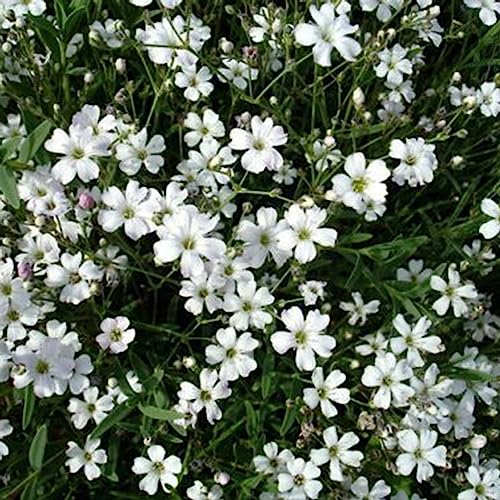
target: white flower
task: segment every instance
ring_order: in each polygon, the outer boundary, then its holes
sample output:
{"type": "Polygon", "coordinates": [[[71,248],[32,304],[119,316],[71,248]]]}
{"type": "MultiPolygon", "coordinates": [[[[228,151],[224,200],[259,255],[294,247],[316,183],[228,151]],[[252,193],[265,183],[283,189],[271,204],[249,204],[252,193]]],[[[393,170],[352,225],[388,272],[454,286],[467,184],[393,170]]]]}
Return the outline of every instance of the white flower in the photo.
{"type": "Polygon", "coordinates": [[[145,30],[138,29],[136,33],[136,39],[147,49],[149,58],[156,64],[172,67],[196,64],[198,57],[191,52],[182,48],[185,44],[189,35],[186,31],[191,26],[192,31],[189,40],[191,49],[196,52],[201,49],[204,43],[210,36],[210,30],[208,27],[200,26],[199,20],[192,16],[185,20],[179,15],[171,19],[168,17],[163,17],[160,21],[146,26],[145,30]]]}
{"type": "Polygon", "coordinates": [[[315,409],[319,404],[322,412],[325,417],[330,418],[335,417],[338,413],[334,403],[345,405],[350,401],[350,391],[346,388],[339,388],[340,385],[344,383],[346,379],[346,375],[339,370],[334,370],[324,379],[323,367],[316,367],[312,374],[312,382],[315,388],[305,388],[303,392],[303,398],[306,403],[311,409],[315,409]]]}
{"type": "Polygon", "coordinates": [[[248,82],[255,80],[258,75],[258,69],[250,67],[247,63],[225,58],[222,61],[225,67],[220,68],[217,75],[219,79],[224,82],[231,83],[241,90],[245,90],[248,86],[248,82]]]}
{"type": "Polygon", "coordinates": [[[326,358],[331,356],[331,351],[335,348],[336,342],[334,338],[328,335],[322,333],[327,327],[330,321],[328,315],[321,314],[319,310],[309,311],[305,319],[302,311],[299,307],[295,306],[281,313],[281,318],[288,330],[275,332],[271,337],[271,342],[274,348],[279,354],[283,354],[292,349],[296,351],[295,360],[297,367],[301,370],[312,371],[316,366],[315,354],[326,358]]]}
{"type": "Polygon", "coordinates": [[[363,202],[370,201],[378,203],[384,203],[387,193],[387,188],[384,182],[391,174],[382,160],[377,160],[370,162],[367,167],[365,157],[363,153],[354,153],[346,158],[344,169],[348,175],[342,174],[335,175],[332,180],[334,195],[335,200],[341,200],[344,205],[354,209],[360,213],[364,212],[364,207],[363,202]]]}
{"type": "Polygon", "coordinates": [[[100,444],[100,439],[93,439],[87,438],[86,442],[83,449],[78,446],[75,442],[71,441],[67,443],[68,448],[65,452],[69,459],[64,463],[69,469],[71,473],[76,473],[83,467],[86,478],[91,481],[101,476],[101,471],[98,465],[107,463],[107,456],[105,450],[98,448],[100,444]]]}
{"type": "Polygon", "coordinates": [[[497,236],[500,232],[500,209],[499,205],[492,200],[487,198],[482,200],[481,205],[481,211],[493,219],[485,223],[480,226],[479,231],[485,239],[491,239],[497,236]]]}
{"type": "Polygon", "coordinates": [[[181,188],[179,184],[175,182],[169,182],[166,187],[164,195],[154,189],[150,189],[150,195],[156,202],[155,213],[153,217],[153,221],[157,226],[156,230],[157,234],[161,234],[164,230],[163,225],[169,220],[177,215],[185,206],[185,201],[189,194],[188,194],[187,190],[181,188]]]}
{"type": "Polygon", "coordinates": [[[306,282],[299,285],[298,289],[304,299],[304,304],[307,306],[316,305],[318,299],[323,300],[325,296],[325,288],[328,282],[322,281],[310,280],[306,282]]]}
{"type": "Polygon", "coordinates": [[[216,333],[216,337],[217,345],[210,345],[205,348],[206,361],[211,365],[220,364],[219,371],[219,376],[221,380],[233,381],[241,377],[246,377],[258,367],[253,357],[253,351],[259,346],[259,342],[251,336],[250,332],[246,332],[237,337],[235,330],[231,328],[219,329],[216,333]]]}
{"type": "Polygon", "coordinates": [[[365,304],[360,293],[355,291],[351,295],[353,299],[354,303],[346,302],[340,302],[339,306],[341,309],[350,313],[348,323],[353,326],[360,322],[361,326],[365,324],[367,320],[367,315],[377,313],[381,302],[377,300],[373,300],[365,304]]]}
{"type": "Polygon", "coordinates": [[[391,18],[393,14],[391,8],[397,11],[401,8],[403,4],[403,0],[360,0],[360,5],[363,11],[372,11],[376,9],[376,15],[378,20],[385,23],[391,18]]]}
{"type": "Polygon", "coordinates": [[[8,258],[4,261],[0,261],[0,309],[6,310],[10,304],[14,304],[15,307],[23,308],[23,309],[30,306],[30,295],[25,288],[22,279],[16,276],[14,262],[12,259],[8,258]]]}
{"type": "Polygon", "coordinates": [[[193,66],[184,66],[181,68],[181,72],[176,73],[175,78],[175,85],[180,88],[185,88],[184,97],[189,100],[195,102],[202,96],[208,96],[213,91],[214,87],[210,81],[212,76],[208,67],[204,66],[197,71],[196,66],[192,65],[193,66]]]}
{"type": "Polygon", "coordinates": [[[416,477],[418,482],[427,481],[434,473],[433,465],[444,467],[446,463],[446,448],[442,445],[435,447],[437,440],[438,434],[434,431],[424,429],[420,430],[418,435],[413,429],[406,429],[397,433],[399,447],[405,452],[399,455],[396,461],[396,465],[399,473],[406,476],[410,475],[416,465],[417,471],[416,477]]]}
{"type": "Polygon", "coordinates": [[[294,459],[293,455],[289,450],[285,449],[280,452],[278,446],[275,442],[271,442],[264,445],[263,449],[266,456],[259,455],[253,458],[253,464],[258,473],[275,476],[281,472],[286,472],[286,467],[288,462],[294,459]]]}
{"type": "Polygon", "coordinates": [[[348,432],[339,439],[337,433],[336,426],[331,426],[324,430],[323,437],[326,447],[319,449],[313,449],[310,453],[311,459],[313,463],[320,466],[329,462],[330,475],[330,479],[340,482],[344,480],[344,476],[341,469],[343,465],[351,467],[360,467],[364,455],[359,451],[353,451],[349,449],[359,443],[359,438],[352,432],[348,432]]]}
{"type": "Polygon", "coordinates": [[[386,77],[387,81],[393,84],[398,85],[402,83],[404,75],[410,75],[413,69],[411,61],[406,57],[408,53],[408,49],[403,48],[400,44],[397,44],[391,49],[386,48],[377,54],[380,61],[380,63],[375,67],[376,75],[381,78],[386,77]]]}
{"type": "Polygon", "coordinates": [[[485,471],[479,467],[472,464],[464,475],[472,488],[458,494],[457,500],[491,500],[499,498],[500,490],[500,471],[496,468],[488,469],[485,471]]]}
{"type": "Polygon", "coordinates": [[[368,481],[366,477],[362,476],[355,481],[351,484],[350,490],[354,496],[349,500],[381,500],[386,498],[391,492],[391,487],[385,483],[383,479],[377,481],[370,490],[368,481]]]}
{"type": "MultiPolygon", "coordinates": [[[[1,439],[9,435],[13,432],[13,428],[10,424],[9,419],[0,419],[0,439],[1,439]]],[[[9,449],[7,445],[2,441],[0,441],[0,462],[5,455],[6,457],[9,453],[9,449]]]]}
{"type": "Polygon", "coordinates": [[[13,357],[14,362],[24,366],[24,370],[20,373],[14,375],[14,386],[17,388],[23,388],[32,382],[35,395],[40,398],[49,397],[55,394],[61,395],[65,392],[69,380],[72,376],[75,365],[74,356],[75,352],[72,346],[64,344],[60,339],[51,337],[44,337],[36,347],[32,349],[28,346],[19,346],[15,352],[13,357]]]}
{"type": "Polygon", "coordinates": [[[285,219],[290,228],[282,231],[278,236],[278,245],[284,251],[289,252],[294,248],[294,255],[298,262],[302,264],[312,261],[316,257],[317,253],[314,243],[326,247],[331,247],[335,246],[337,235],[337,231],[332,228],[321,228],[327,217],[326,210],[315,207],[303,210],[297,205],[292,205],[285,214],[285,219]]]}
{"type": "Polygon", "coordinates": [[[49,288],[57,288],[62,287],[59,297],[59,301],[76,305],[91,297],[92,293],[90,285],[92,281],[100,281],[103,276],[103,269],[90,260],[86,260],[82,263],[83,257],[80,251],[76,255],[65,253],[61,256],[60,265],[54,264],[49,266],[46,272],[47,276],[44,282],[49,288]]]}
{"type": "Polygon", "coordinates": [[[185,133],[184,140],[190,148],[194,147],[201,141],[220,138],[224,136],[225,130],[223,123],[219,120],[219,115],[210,109],[206,109],[203,113],[202,117],[192,112],[188,113],[183,125],[192,131],[185,133]]]}
{"type": "Polygon", "coordinates": [[[381,354],[385,354],[389,342],[380,331],[374,334],[363,336],[363,340],[367,342],[366,344],[362,344],[355,347],[355,351],[359,354],[363,356],[367,356],[373,354],[377,355],[381,354]]]}
{"type": "Polygon", "coordinates": [[[136,241],[153,230],[153,225],[151,219],[156,207],[156,203],[154,199],[150,197],[150,191],[145,187],[141,187],[137,181],[132,180],[128,182],[125,193],[115,186],[110,187],[102,194],[102,202],[108,208],[100,210],[98,216],[98,222],[106,232],[114,232],[123,225],[127,236],[136,241]]]}
{"type": "Polygon", "coordinates": [[[480,9],[479,14],[479,18],[485,25],[490,26],[494,25],[497,21],[496,14],[500,14],[500,2],[493,0],[464,0],[465,5],[470,8],[476,8],[480,9]]]}
{"type": "Polygon", "coordinates": [[[178,480],[177,475],[182,471],[182,462],[177,456],[171,455],[165,458],[166,453],[164,447],[157,445],[152,445],[147,450],[147,454],[149,458],[139,457],[135,458],[131,471],[138,475],[146,475],[139,483],[139,489],[151,495],[157,494],[159,482],[165,493],[170,493],[171,488],[176,488],[178,484],[178,480]]]}
{"type": "Polygon", "coordinates": [[[183,280],[181,283],[182,287],[179,293],[181,297],[189,297],[185,304],[185,309],[194,315],[198,315],[202,313],[204,306],[210,314],[222,308],[223,302],[217,294],[225,284],[225,280],[214,273],[208,275],[205,271],[199,274],[192,275],[189,280],[183,280]]]}
{"type": "Polygon", "coordinates": [[[220,380],[216,371],[208,369],[203,369],[199,375],[200,384],[199,388],[189,382],[181,382],[180,389],[177,394],[180,400],[192,401],[192,408],[195,413],[199,413],[204,408],[206,412],[207,420],[211,425],[222,417],[222,413],[216,401],[219,399],[224,399],[229,397],[232,391],[227,385],[226,381],[220,380]]]}
{"type": "Polygon", "coordinates": [[[211,218],[201,213],[193,206],[188,206],[178,212],[176,216],[164,221],[164,225],[158,230],[161,239],[154,244],[155,257],[159,263],[165,263],[175,261],[180,257],[180,263],[181,273],[186,277],[198,274],[204,271],[202,256],[211,261],[218,261],[225,252],[226,248],[224,242],[216,238],[205,236],[214,230],[219,220],[217,216],[211,218]]]}
{"type": "Polygon", "coordinates": [[[403,268],[398,268],[396,277],[398,281],[410,282],[418,284],[422,283],[429,278],[432,274],[432,269],[424,269],[424,261],[422,260],[411,259],[408,263],[408,270],[403,268]]]}
{"type": "MultiPolygon", "coordinates": [[[[481,113],[487,117],[496,117],[500,112],[500,90],[494,82],[484,82],[481,86],[477,93],[477,98],[481,113]]],[[[500,13],[500,2],[497,2],[499,15],[500,13]]]]}
{"type": "Polygon", "coordinates": [[[278,239],[282,231],[288,227],[284,220],[278,221],[278,214],[274,208],[266,207],[260,207],[256,214],[256,224],[250,221],[246,220],[241,221],[237,230],[237,238],[244,241],[244,246],[243,259],[249,263],[252,267],[257,268],[261,267],[264,263],[269,253],[280,268],[291,253],[283,251],[279,248],[278,239]]]}
{"type": "Polygon", "coordinates": [[[358,32],[358,25],[351,25],[348,17],[345,15],[336,16],[335,11],[335,7],[329,2],[322,4],[319,10],[314,4],[309,9],[310,14],[315,23],[301,23],[296,26],[294,30],[295,39],[300,45],[309,46],[313,45],[313,55],[315,63],[321,66],[327,67],[331,66],[331,53],[334,47],[345,60],[352,61],[359,55],[362,49],[359,43],[348,36],[358,32]]]}
{"type": "Polygon", "coordinates": [[[321,474],[320,469],[310,461],[306,462],[302,458],[290,459],[286,464],[287,468],[286,472],[282,472],[278,474],[278,489],[280,493],[285,493],[287,498],[300,500],[308,498],[316,499],[323,486],[321,482],[317,479],[321,474]]]}
{"type": "Polygon", "coordinates": [[[263,122],[259,116],[253,116],[250,123],[251,132],[238,128],[232,129],[230,133],[231,141],[228,146],[233,150],[246,151],[241,158],[241,162],[244,169],[253,173],[260,173],[266,169],[276,171],[283,165],[283,158],[275,147],[284,145],[287,141],[287,135],[281,126],[275,126],[271,118],[266,118],[263,122]]]}
{"type": "Polygon", "coordinates": [[[83,391],[83,395],[84,401],[75,398],[71,398],[68,407],[68,411],[73,414],[70,418],[77,429],[83,429],[91,418],[97,425],[104,420],[109,412],[113,409],[113,399],[108,394],[99,398],[99,391],[97,387],[91,387],[83,391]]]}
{"type": "Polygon", "coordinates": [[[408,379],[412,376],[412,370],[405,360],[397,361],[395,357],[391,352],[384,355],[377,355],[374,366],[367,366],[364,371],[361,380],[362,384],[368,387],[379,387],[373,398],[373,402],[375,406],[379,408],[388,409],[391,405],[392,398],[395,406],[406,406],[409,398],[416,392],[409,386],[401,382],[408,379]]]}
{"type": "Polygon", "coordinates": [[[133,341],[135,337],[135,331],[132,327],[129,330],[130,322],[125,316],[119,316],[115,318],[107,318],[101,322],[100,327],[103,333],[99,334],[96,339],[101,348],[105,350],[109,349],[111,353],[116,354],[126,351],[129,343],[133,341]]]}
{"type": "Polygon", "coordinates": [[[263,308],[273,303],[274,298],[266,287],[261,287],[257,290],[257,283],[253,280],[248,281],[239,281],[237,284],[237,294],[226,294],[224,298],[224,303],[223,307],[224,311],[233,313],[230,319],[230,325],[239,330],[246,330],[251,326],[258,329],[263,330],[267,324],[272,323],[272,317],[270,313],[264,311],[263,308]]]}
{"type": "Polygon", "coordinates": [[[404,143],[398,139],[392,140],[390,146],[389,157],[401,160],[400,164],[393,172],[393,181],[402,186],[406,182],[412,187],[414,187],[432,182],[434,176],[433,172],[436,170],[438,163],[434,153],[435,145],[426,144],[424,138],[406,138],[404,143]]]}
{"type": "Polygon", "coordinates": [[[160,135],[154,135],[148,143],[147,141],[147,130],[144,128],[136,134],[130,134],[127,138],[127,142],[116,146],[116,158],[120,161],[119,168],[129,176],[137,174],[143,164],[150,173],[156,174],[164,163],[163,157],[159,154],[165,150],[165,143],[164,138],[160,135]]]}
{"type": "Polygon", "coordinates": [[[62,155],[62,157],[52,168],[52,174],[54,178],[64,184],[68,184],[77,176],[84,182],[88,182],[99,177],[99,167],[94,158],[110,155],[106,142],[100,140],[93,135],[93,130],[89,127],[82,127],[71,125],[69,128],[69,136],[63,129],[56,129],[53,133],[50,139],[45,142],[45,150],[62,155]]]}
{"type": "Polygon", "coordinates": [[[193,485],[186,490],[187,497],[192,500],[219,500],[223,498],[223,491],[220,485],[216,484],[211,487],[210,490],[200,480],[196,480],[193,485]]]}
{"type": "Polygon", "coordinates": [[[425,316],[420,318],[417,323],[411,326],[408,324],[403,315],[398,314],[393,321],[394,328],[400,333],[401,337],[395,337],[390,339],[391,350],[397,355],[407,351],[407,360],[410,367],[423,367],[425,363],[420,354],[420,351],[433,353],[435,354],[439,352],[444,348],[439,337],[435,335],[427,336],[428,330],[432,324],[430,320],[425,316]]]}
{"type": "Polygon", "coordinates": [[[475,299],[477,295],[476,287],[472,284],[467,284],[463,285],[460,280],[460,276],[454,264],[450,264],[448,268],[448,283],[440,277],[435,275],[431,277],[430,285],[432,289],[437,291],[442,294],[441,298],[434,302],[432,306],[439,316],[444,316],[447,312],[450,306],[452,306],[455,317],[465,316],[469,312],[469,307],[464,299],[475,299]]]}

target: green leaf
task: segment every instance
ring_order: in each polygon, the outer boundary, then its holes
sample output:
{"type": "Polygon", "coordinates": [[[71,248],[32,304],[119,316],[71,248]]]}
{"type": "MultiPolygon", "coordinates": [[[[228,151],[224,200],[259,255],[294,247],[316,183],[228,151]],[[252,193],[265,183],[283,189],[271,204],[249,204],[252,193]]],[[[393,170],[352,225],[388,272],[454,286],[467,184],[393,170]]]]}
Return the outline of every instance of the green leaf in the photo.
{"type": "Polygon", "coordinates": [[[45,120],[34,129],[24,140],[21,145],[19,155],[19,160],[24,163],[26,163],[34,157],[42,145],[49,134],[52,128],[52,124],[49,120],[45,120]]]}
{"type": "Polygon", "coordinates": [[[91,434],[91,438],[94,439],[98,438],[125,418],[132,412],[134,408],[131,404],[131,400],[129,400],[115,407],[108,415],[94,430],[91,434]]]}
{"type": "Polygon", "coordinates": [[[244,401],[246,412],[246,429],[248,434],[253,437],[258,433],[258,420],[257,415],[252,405],[249,401],[244,401]]]}
{"type": "Polygon", "coordinates": [[[79,31],[79,28],[86,16],[86,6],[81,6],[73,11],[65,20],[63,26],[64,38],[68,43],[72,36],[79,31]]]}
{"type": "Polygon", "coordinates": [[[23,490],[20,497],[20,500],[36,500],[38,497],[37,492],[38,480],[38,476],[35,476],[26,486],[23,490]]]}
{"type": "Polygon", "coordinates": [[[285,436],[292,426],[294,422],[297,415],[297,409],[294,404],[294,406],[288,407],[286,411],[285,416],[281,425],[280,430],[280,434],[282,437],[285,436]]]}
{"type": "Polygon", "coordinates": [[[16,181],[14,172],[9,166],[5,165],[1,166],[0,164],[0,190],[5,196],[7,203],[16,209],[18,209],[20,205],[20,201],[18,193],[16,181]]]}
{"type": "Polygon", "coordinates": [[[35,406],[35,397],[32,386],[30,385],[24,389],[24,401],[22,423],[22,427],[25,431],[29,426],[31,422],[35,406]]]}
{"type": "Polygon", "coordinates": [[[154,406],[146,405],[139,404],[138,408],[144,415],[152,419],[172,422],[182,416],[179,413],[173,410],[169,410],[160,408],[154,406]]]}
{"type": "Polygon", "coordinates": [[[28,455],[30,464],[33,468],[37,470],[41,469],[45,452],[45,448],[47,443],[47,427],[45,423],[44,425],[39,428],[31,444],[28,455]]]}
{"type": "Polygon", "coordinates": [[[50,49],[55,59],[58,61],[60,60],[59,33],[52,23],[44,16],[37,16],[29,15],[30,24],[46,47],[50,49]]]}

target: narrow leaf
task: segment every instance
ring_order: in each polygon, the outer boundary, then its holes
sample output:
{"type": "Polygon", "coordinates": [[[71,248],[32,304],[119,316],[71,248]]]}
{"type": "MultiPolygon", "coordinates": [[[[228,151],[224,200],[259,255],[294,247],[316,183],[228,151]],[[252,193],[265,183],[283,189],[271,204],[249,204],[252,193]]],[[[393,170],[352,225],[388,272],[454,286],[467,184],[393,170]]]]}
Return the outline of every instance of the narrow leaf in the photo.
{"type": "Polygon", "coordinates": [[[24,389],[24,401],[22,423],[22,427],[25,431],[29,426],[31,422],[35,406],[35,398],[32,386],[30,385],[24,389]]]}
{"type": "Polygon", "coordinates": [[[45,452],[45,448],[47,443],[47,427],[45,424],[39,428],[31,444],[28,455],[30,464],[33,468],[37,470],[41,469],[45,452]]]}
{"type": "Polygon", "coordinates": [[[19,156],[19,160],[24,163],[26,163],[34,157],[42,145],[49,134],[52,128],[52,124],[49,120],[45,120],[34,129],[22,143],[20,149],[19,156]]]}
{"type": "Polygon", "coordinates": [[[13,170],[9,166],[5,165],[1,166],[0,164],[0,190],[4,195],[8,204],[9,204],[16,209],[20,207],[20,201],[17,189],[16,181],[15,176],[13,170]]]}

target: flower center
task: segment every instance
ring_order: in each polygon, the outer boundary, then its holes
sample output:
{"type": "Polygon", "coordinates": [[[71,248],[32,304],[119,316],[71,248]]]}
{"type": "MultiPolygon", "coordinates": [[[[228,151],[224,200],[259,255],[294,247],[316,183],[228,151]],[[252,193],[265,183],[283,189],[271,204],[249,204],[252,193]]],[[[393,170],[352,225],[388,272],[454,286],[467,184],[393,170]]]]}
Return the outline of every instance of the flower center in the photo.
{"type": "Polygon", "coordinates": [[[416,164],[417,163],[417,159],[415,155],[411,154],[410,154],[406,157],[405,161],[408,165],[412,166],[416,164]]]}
{"type": "Polygon", "coordinates": [[[260,244],[265,247],[269,246],[269,245],[271,241],[270,236],[266,233],[265,232],[260,235],[260,244]]]}
{"type": "Polygon", "coordinates": [[[49,369],[49,364],[45,361],[43,360],[39,360],[36,365],[35,368],[36,372],[40,374],[44,374],[48,373],[49,369]]]}
{"type": "Polygon", "coordinates": [[[79,147],[75,147],[72,152],[72,158],[77,160],[82,159],[85,155],[85,153],[83,149],[79,147]]]}
{"type": "Polygon", "coordinates": [[[131,207],[126,207],[123,211],[123,213],[122,214],[124,219],[130,219],[134,218],[135,214],[135,210],[131,207]]]}
{"type": "Polygon", "coordinates": [[[161,474],[164,470],[164,466],[162,462],[154,462],[152,467],[155,472],[159,474],[161,474]]]}
{"type": "Polygon", "coordinates": [[[122,336],[122,333],[120,329],[116,328],[110,332],[110,338],[113,342],[117,342],[121,340],[122,336]]]}
{"type": "Polygon", "coordinates": [[[206,402],[210,401],[212,400],[212,396],[210,392],[211,391],[203,390],[200,393],[200,400],[206,402]]]}
{"type": "Polygon", "coordinates": [[[309,230],[305,228],[302,228],[298,233],[298,239],[302,241],[309,240],[311,235],[309,230]]]}
{"type": "Polygon", "coordinates": [[[352,183],[352,187],[353,191],[357,193],[363,193],[367,186],[367,181],[363,178],[356,178],[358,179],[353,179],[352,183]]]}
{"type": "Polygon", "coordinates": [[[195,247],[195,241],[191,238],[186,238],[183,242],[183,246],[185,250],[193,250],[195,247]]]}
{"type": "Polygon", "coordinates": [[[242,306],[242,310],[247,313],[251,312],[253,308],[252,304],[251,303],[247,301],[248,302],[244,302],[242,306]]]}
{"type": "Polygon", "coordinates": [[[266,146],[264,140],[262,139],[256,139],[253,144],[254,149],[261,151],[265,149],[266,146]]]}
{"type": "Polygon", "coordinates": [[[302,474],[298,474],[298,475],[294,477],[294,481],[295,485],[300,486],[304,485],[305,481],[305,479],[303,475],[302,474]]]}
{"type": "Polygon", "coordinates": [[[307,340],[307,336],[306,332],[300,330],[295,333],[295,339],[298,345],[302,345],[306,344],[307,340]]]}

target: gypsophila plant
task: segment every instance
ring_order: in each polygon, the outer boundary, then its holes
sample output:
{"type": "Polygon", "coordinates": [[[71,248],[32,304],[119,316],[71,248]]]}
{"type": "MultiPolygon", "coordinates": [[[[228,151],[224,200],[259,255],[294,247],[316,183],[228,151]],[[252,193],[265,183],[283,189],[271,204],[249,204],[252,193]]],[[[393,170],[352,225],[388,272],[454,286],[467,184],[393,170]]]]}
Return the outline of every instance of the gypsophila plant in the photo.
{"type": "Polygon", "coordinates": [[[500,0],[305,0],[265,2],[254,0],[1,0],[0,17],[0,499],[55,500],[163,498],[201,500],[335,500],[500,500],[500,256],[500,0]]]}

